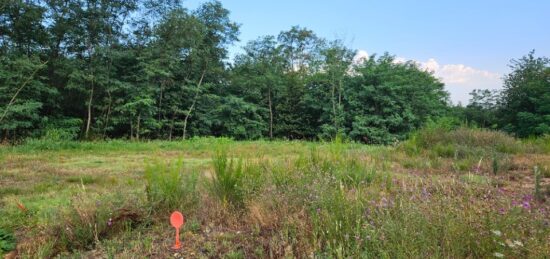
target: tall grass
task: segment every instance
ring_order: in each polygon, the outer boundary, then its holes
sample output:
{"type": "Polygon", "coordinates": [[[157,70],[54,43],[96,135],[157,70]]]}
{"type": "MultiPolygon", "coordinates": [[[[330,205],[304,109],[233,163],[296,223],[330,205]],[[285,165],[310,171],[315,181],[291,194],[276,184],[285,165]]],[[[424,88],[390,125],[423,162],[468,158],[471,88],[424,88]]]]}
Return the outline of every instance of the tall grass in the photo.
{"type": "Polygon", "coordinates": [[[194,208],[198,202],[199,198],[197,190],[198,176],[197,171],[187,170],[186,171],[182,160],[170,163],[158,161],[154,161],[148,164],[145,169],[146,193],[148,201],[153,209],[170,211],[175,210],[190,210],[194,208]]]}
{"type": "Polygon", "coordinates": [[[215,154],[213,158],[212,158],[214,173],[209,185],[214,195],[215,195],[224,203],[228,203],[237,207],[242,207],[244,204],[244,191],[243,187],[244,177],[243,161],[240,159],[232,159],[228,157],[227,150],[224,148],[220,148],[215,154]]]}
{"type": "MultiPolygon", "coordinates": [[[[229,257],[402,258],[490,258],[496,254],[514,258],[544,258],[550,251],[548,245],[548,214],[540,209],[548,205],[542,200],[530,200],[532,189],[528,186],[529,198],[509,194],[515,184],[505,185],[506,190],[497,188],[495,183],[511,183],[508,177],[500,177],[501,172],[507,171],[514,152],[524,150],[525,145],[508,135],[463,128],[448,128],[441,131],[430,129],[432,133],[444,136],[433,136],[421,131],[400,147],[378,147],[350,144],[337,139],[331,143],[272,142],[238,143],[228,139],[193,139],[177,144],[184,148],[197,147],[200,164],[154,160],[146,164],[144,176],[131,185],[120,185],[120,196],[83,195],[73,199],[52,222],[40,223],[41,229],[56,228],[51,236],[58,237],[52,245],[52,251],[36,257],[48,257],[72,250],[83,253],[106,250],[114,257],[127,255],[150,256],[171,256],[162,244],[166,233],[157,230],[167,228],[166,212],[177,209],[193,213],[186,225],[186,247],[198,257],[229,257]],[[137,248],[143,240],[151,240],[144,251],[137,248]],[[139,198],[134,201],[125,196],[133,190],[139,198]],[[127,237],[136,236],[137,242],[127,244],[127,237]],[[485,165],[485,174],[473,171],[485,165]],[[447,174],[451,169],[447,166],[453,166],[458,174],[447,174]],[[205,164],[205,155],[212,155],[210,163],[205,164]],[[229,148],[241,158],[230,157],[229,148]],[[501,145],[520,145],[505,150],[501,145]],[[127,254],[116,254],[121,249],[129,249],[127,254]],[[136,225],[143,227],[143,232],[137,231],[136,225]],[[131,202],[138,208],[126,207],[131,202]],[[146,185],[145,189],[136,187],[146,185]]],[[[31,214],[8,226],[22,226],[24,222],[38,218],[31,214]]],[[[68,182],[74,181],[84,183],[82,176],[66,176],[68,182]]],[[[99,187],[104,181],[90,181],[88,190],[99,187]]],[[[21,214],[12,203],[9,216],[21,214]]],[[[545,177],[547,170],[542,166],[538,177],[545,177]]],[[[139,149],[143,143],[129,143],[139,149]]],[[[163,143],[153,142],[152,149],[163,143]]],[[[29,205],[31,212],[39,209],[29,205]]],[[[539,179],[542,189],[545,180],[539,179]]],[[[548,196],[542,190],[539,195],[548,196]]]]}

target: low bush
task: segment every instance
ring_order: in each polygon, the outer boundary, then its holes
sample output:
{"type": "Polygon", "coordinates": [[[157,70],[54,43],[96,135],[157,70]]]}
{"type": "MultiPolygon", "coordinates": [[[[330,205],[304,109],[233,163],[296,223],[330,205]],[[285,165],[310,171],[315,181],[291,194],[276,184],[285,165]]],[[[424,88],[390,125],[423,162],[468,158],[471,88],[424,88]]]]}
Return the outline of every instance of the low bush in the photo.
{"type": "Polygon", "coordinates": [[[1,255],[6,252],[10,252],[16,248],[16,242],[15,238],[12,233],[0,228],[0,255],[1,255]]]}
{"type": "Polygon", "coordinates": [[[217,151],[212,159],[213,163],[214,173],[209,185],[214,195],[218,197],[224,204],[228,203],[237,207],[240,207],[244,205],[244,193],[243,189],[244,175],[243,162],[240,158],[239,160],[229,158],[226,150],[222,148],[217,151]]]}
{"type": "Polygon", "coordinates": [[[197,190],[198,173],[194,171],[186,171],[181,160],[176,162],[166,163],[159,161],[154,161],[148,164],[145,169],[146,193],[148,201],[152,209],[170,211],[178,209],[185,210],[191,210],[198,202],[199,198],[197,190]]]}
{"type": "Polygon", "coordinates": [[[130,231],[138,225],[142,223],[144,218],[144,211],[134,203],[126,202],[120,198],[118,194],[100,197],[95,195],[92,200],[87,193],[80,193],[72,199],[69,207],[64,210],[60,210],[55,221],[53,229],[56,239],[53,245],[53,252],[61,252],[79,250],[88,250],[92,249],[102,240],[109,237],[113,234],[125,231],[130,231]]]}

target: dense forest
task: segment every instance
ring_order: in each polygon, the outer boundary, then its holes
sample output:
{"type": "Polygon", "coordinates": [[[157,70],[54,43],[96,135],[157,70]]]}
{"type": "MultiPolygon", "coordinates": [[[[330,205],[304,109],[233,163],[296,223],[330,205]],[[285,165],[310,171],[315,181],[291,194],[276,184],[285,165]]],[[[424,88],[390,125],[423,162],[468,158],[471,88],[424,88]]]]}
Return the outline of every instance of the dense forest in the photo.
{"type": "Polygon", "coordinates": [[[0,5],[0,138],[6,143],[17,143],[27,138],[51,137],[88,140],[120,138],[135,139],[178,139],[196,136],[225,136],[237,139],[281,138],[290,139],[330,139],[338,134],[357,141],[387,144],[400,140],[429,121],[444,117],[461,123],[506,131],[520,137],[536,136],[550,133],[550,60],[545,57],[537,57],[533,51],[518,60],[512,60],[510,74],[505,75],[502,91],[475,90],[467,107],[452,105],[441,80],[412,61],[398,63],[391,54],[375,55],[360,60],[354,59],[356,51],[349,48],[340,40],[328,40],[303,27],[293,27],[276,35],[264,36],[246,44],[243,51],[230,60],[227,48],[238,41],[239,24],[230,19],[230,12],[217,1],[207,2],[194,10],[184,9],[179,0],[129,0],[117,1],[95,0],[1,0],[0,5]]]}

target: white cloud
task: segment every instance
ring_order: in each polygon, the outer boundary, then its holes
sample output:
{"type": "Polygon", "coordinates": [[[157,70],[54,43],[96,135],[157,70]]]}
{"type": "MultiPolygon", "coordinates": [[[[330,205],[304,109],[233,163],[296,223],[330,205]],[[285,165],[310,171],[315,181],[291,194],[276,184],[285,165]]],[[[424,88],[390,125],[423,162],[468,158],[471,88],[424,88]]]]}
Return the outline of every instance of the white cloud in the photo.
{"type": "Polygon", "coordinates": [[[440,64],[435,58],[431,58],[424,62],[419,62],[420,67],[432,72],[445,84],[445,88],[450,94],[451,101],[456,104],[457,103],[467,104],[470,98],[469,93],[475,89],[500,89],[502,86],[501,75],[490,71],[478,69],[462,64],[440,64]]]}
{"type": "Polygon", "coordinates": [[[431,58],[425,62],[420,62],[420,66],[426,70],[434,72],[434,74],[442,79],[444,83],[451,84],[467,84],[478,83],[484,81],[492,81],[497,80],[499,81],[501,76],[497,73],[490,72],[485,70],[480,70],[467,66],[463,64],[450,64],[440,65],[435,59],[431,58]]]}
{"type": "MultiPolygon", "coordinates": [[[[416,61],[420,67],[428,71],[430,71],[445,84],[445,88],[450,94],[451,101],[456,104],[457,103],[467,104],[470,98],[469,93],[475,89],[500,89],[502,86],[501,74],[471,67],[464,64],[440,64],[435,58],[431,58],[426,61],[416,61]]],[[[353,59],[353,64],[359,64],[369,58],[367,51],[363,50],[359,50],[353,59]]],[[[410,60],[403,57],[395,57],[394,63],[404,63],[410,60]]]]}
{"type": "Polygon", "coordinates": [[[352,61],[354,65],[356,65],[360,64],[369,59],[369,55],[367,51],[363,50],[358,50],[354,57],[352,61]]]}
{"type": "Polygon", "coordinates": [[[422,62],[420,63],[422,67],[430,71],[431,71],[435,72],[439,70],[440,67],[439,64],[435,59],[431,58],[427,61],[422,63],[422,62]]]}

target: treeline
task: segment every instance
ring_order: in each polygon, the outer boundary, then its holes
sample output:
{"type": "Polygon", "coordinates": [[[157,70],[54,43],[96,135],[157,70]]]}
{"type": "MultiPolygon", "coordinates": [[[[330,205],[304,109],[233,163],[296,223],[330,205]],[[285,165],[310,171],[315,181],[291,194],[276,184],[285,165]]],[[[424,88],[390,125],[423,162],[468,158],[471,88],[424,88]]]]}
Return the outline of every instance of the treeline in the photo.
{"type": "Polygon", "coordinates": [[[505,131],[519,137],[529,137],[550,134],[550,59],[546,57],[536,57],[534,51],[532,51],[518,60],[512,60],[510,67],[512,71],[504,77],[504,84],[502,90],[474,90],[471,94],[470,102],[465,108],[459,107],[455,107],[455,115],[464,121],[468,121],[479,127],[496,129],[505,131]]]}
{"type": "MultiPolygon", "coordinates": [[[[184,9],[179,0],[131,0],[115,1],[93,0],[3,0],[0,4],[0,138],[7,142],[15,142],[30,137],[37,138],[54,133],[66,139],[101,139],[118,138],[141,139],[179,139],[194,136],[226,136],[240,139],[275,138],[302,139],[333,138],[337,133],[365,143],[389,143],[405,138],[409,132],[420,127],[428,120],[444,116],[454,116],[463,120],[471,120],[482,126],[497,127],[520,133],[520,123],[533,114],[543,114],[535,134],[550,132],[543,124],[548,125],[548,106],[542,111],[533,103],[530,111],[503,122],[486,120],[486,111],[494,110],[511,116],[510,110],[528,104],[506,105],[488,105],[482,92],[476,92],[472,106],[451,108],[442,82],[413,62],[396,62],[390,54],[354,60],[355,52],[340,41],[327,41],[306,28],[294,27],[275,36],[265,36],[247,44],[242,54],[237,55],[231,64],[228,59],[228,47],[238,41],[239,25],[229,18],[229,12],[217,1],[204,3],[195,10],[184,9]]],[[[526,84],[520,75],[507,77],[507,98],[514,96],[522,100],[548,96],[548,60],[534,59],[544,72],[541,89],[525,92],[516,89],[526,84]]]]}

